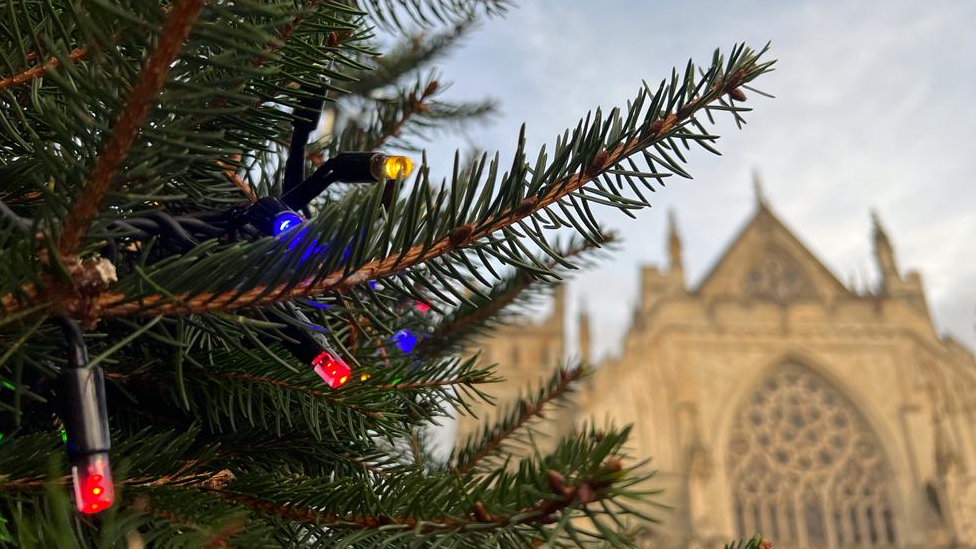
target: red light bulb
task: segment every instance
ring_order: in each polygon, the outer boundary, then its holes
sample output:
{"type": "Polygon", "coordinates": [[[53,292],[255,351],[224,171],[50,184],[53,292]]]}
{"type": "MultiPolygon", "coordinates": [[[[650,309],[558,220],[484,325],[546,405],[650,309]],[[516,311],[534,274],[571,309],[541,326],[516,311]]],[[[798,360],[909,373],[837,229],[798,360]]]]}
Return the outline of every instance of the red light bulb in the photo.
{"type": "Polygon", "coordinates": [[[417,311],[423,313],[427,313],[431,309],[431,305],[422,301],[416,300],[414,304],[417,311]]]}
{"type": "Polygon", "coordinates": [[[97,513],[111,506],[114,502],[114,491],[112,474],[107,455],[104,452],[81,457],[72,467],[72,472],[76,506],[79,512],[87,514],[97,513]]]}
{"type": "Polygon", "coordinates": [[[332,388],[338,388],[347,382],[351,374],[351,368],[341,359],[332,355],[327,351],[323,351],[314,358],[311,364],[315,372],[332,388]]]}

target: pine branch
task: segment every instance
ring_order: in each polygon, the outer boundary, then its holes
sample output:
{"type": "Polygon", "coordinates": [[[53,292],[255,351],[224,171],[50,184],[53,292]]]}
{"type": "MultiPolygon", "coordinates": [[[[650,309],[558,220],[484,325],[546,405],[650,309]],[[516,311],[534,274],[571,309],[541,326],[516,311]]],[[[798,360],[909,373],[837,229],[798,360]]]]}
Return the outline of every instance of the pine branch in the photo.
{"type": "Polygon", "coordinates": [[[320,0],[308,0],[301,9],[282,30],[276,43],[266,52],[258,56],[252,64],[256,68],[262,66],[267,60],[271,56],[287,42],[292,33],[298,28],[307,13],[314,9],[320,0]]]}
{"type": "MultiPolygon", "coordinates": [[[[430,335],[418,344],[418,349],[426,354],[439,353],[454,349],[457,344],[470,340],[473,334],[493,326],[495,321],[504,319],[502,314],[514,304],[523,301],[527,290],[538,285],[542,280],[536,272],[518,268],[500,284],[494,285],[486,296],[476,296],[471,304],[463,304],[449,314],[445,318],[430,335]]],[[[565,268],[568,262],[577,257],[613,243],[616,237],[612,234],[606,234],[597,242],[586,240],[569,244],[567,248],[556,248],[560,261],[551,258],[541,259],[545,270],[555,271],[561,267],[565,268]]]]}
{"type": "MultiPolygon", "coordinates": [[[[710,145],[717,137],[687,126],[704,129],[694,117],[698,112],[727,108],[709,105],[770,69],[772,62],[759,63],[760,54],[737,45],[726,67],[717,51],[710,69],[695,85],[691,63],[683,85],[662,86],[656,93],[641,91],[625,119],[615,111],[605,123],[599,115],[592,123],[582,121],[573,136],[558,140],[555,161],[531,167],[526,161],[521,139],[512,172],[503,176],[501,194],[492,196],[497,160],[490,167],[488,188],[478,189],[476,180],[487,166],[485,159],[469,172],[463,172],[451,191],[443,188],[432,198],[425,171],[421,170],[424,185],[416,185],[407,201],[394,205],[387,218],[380,220],[382,188],[374,188],[365,196],[326,207],[312,223],[318,231],[329,229],[333,234],[301,239],[307,231],[296,232],[285,247],[278,239],[266,239],[246,246],[238,244],[216,254],[202,248],[152,272],[172,286],[175,280],[206,280],[206,284],[195,283],[191,292],[174,289],[158,294],[144,288],[143,278],[128,278],[128,292],[104,291],[85,296],[47,292],[54,304],[37,309],[52,309],[85,319],[136,314],[228,312],[247,307],[258,307],[329,292],[345,292],[368,281],[406,275],[427,288],[431,283],[412,268],[425,264],[441,280],[451,274],[444,262],[469,250],[544,272],[540,264],[528,265],[520,250],[525,233],[548,253],[538,218],[547,215],[555,226],[572,226],[590,240],[598,231],[588,205],[591,201],[627,210],[648,205],[633,182],[636,177],[643,185],[671,174],[658,172],[656,164],[689,178],[672,155],[685,160],[676,147],[693,143],[714,152],[710,145]],[[325,243],[341,242],[358,251],[348,257],[337,253],[311,255],[325,243]],[[624,198],[609,177],[625,179],[641,200],[624,198]],[[213,280],[213,271],[235,264],[233,280],[213,280]],[[641,153],[650,168],[641,172],[629,157],[641,153]],[[443,208],[447,201],[456,205],[466,204],[464,218],[456,218],[456,211],[443,208]],[[400,211],[417,209],[425,212],[400,219],[400,211]],[[643,122],[639,119],[646,100],[651,100],[643,122]],[[569,208],[575,208],[582,220],[574,219],[569,208]],[[468,208],[481,190],[475,210],[468,208]],[[283,282],[262,283],[267,276],[283,282]],[[595,188],[582,188],[593,181],[595,188]],[[250,267],[238,265],[244,259],[250,267]],[[204,278],[190,276],[205,273],[204,278]]],[[[7,293],[0,301],[9,316],[37,304],[7,293]]],[[[30,285],[23,287],[22,297],[37,291],[30,285]]]]}
{"type": "Polygon", "coordinates": [[[512,414],[486,429],[480,440],[472,437],[454,457],[455,464],[453,470],[461,474],[467,473],[479,465],[482,460],[498,451],[508,439],[525,427],[531,420],[543,417],[547,405],[563,397],[571,390],[573,385],[590,372],[584,364],[571,369],[560,368],[543,390],[530,400],[520,400],[515,404],[512,414]]]}
{"type": "Polygon", "coordinates": [[[233,167],[222,161],[217,161],[218,167],[224,168],[223,175],[243,192],[250,202],[256,202],[258,199],[257,195],[253,188],[237,174],[233,167]]]}
{"type": "MultiPolygon", "coordinates": [[[[55,68],[59,65],[60,61],[57,57],[51,57],[45,64],[36,66],[16,75],[0,79],[0,90],[28,82],[32,79],[44,76],[49,71],[55,68]]],[[[88,50],[87,46],[82,46],[71,51],[68,56],[69,61],[75,62],[83,58],[87,55],[88,50]]]]}
{"type": "Polygon", "coordinates": [[[502,15],[512,4],[511,0],[359,0],[346,0],[370,14],[371,18],[387,31],[403,30],[408,22],[424,27],[430,27],[439,24],[453,24],[470,19],[480,13],[491,16],[502,15]]]}
{"type": "Polygon", "coordinates": [[[438,88],[439,83],[435,80],[431,80],[425,88],[421,91],[419,95],[413,94],[408,99],[406,108],[401,111],[399,118],[386,125],[385,123],[379,136],[367,145],[366,150],[378,150],[389,138],[398,136],[401,130],[414,115],[429,109],[426,100],[434,94],[438,88]]]}
{"type": "Polygon", "coordinates": [[[354,404],[337,399],[334,394],[293,384],[286,381],[265,376],[251,374],[240,372],[218,372],[216,376],[224,379],[246,381],[245,382],[266,384],[289,391],[306,394],[313,397],[329,401],[335,404],[347,407],[365,415],[377,418],[383,418],[382,412],[361,409],[354,404]]]}
{"type": "Polygon", "coordinates": [[[406,37],[388,51],[375,60],[375,67],[355,75],[356,79],[347,86],[350,93],[364,97],[370,97],[377,91],[396,84],[406,76],[446,54],[474,25],[473,20],[466,20],[445,31],[430,35],[423,32],[406,37]]]}
{"type": "Polygon", "coordinates": [[[404,382],[379,385],[381,389],[392,390],[413,390],[440,387],[449,387],[463,385],[469,385],[475,383],[486,383],[492,381],[492,378],[486,376],[473,378],[469,377],[463,377],[422,382],[404,382]]]}
{"type": "Polygon", "coordinates": [[[612,487],[623,468],[619,459],[611,458],[604,464],[600,473],[591,478],[583,478],[574,483],[566,482],[558,471],[547,471],[552,492],[534,504],[509,514],[491,513],[482,501],[476,501],[468,517],[442,517],[418,518],[410,516],[364,515],[344,515],[302,508],[295,505],[275,503],[244,494],[221,490],[214,491],[222,498],[271,516],[314,524],[330,528],[365,528],[372,529],[396,525],[421,533],[443,532],[446,527],[456,533],[462,533],[466,531],[484,531],[488,526],[501,528],[520,525],[543,525],[557,522],[556,516],[573,506],[581,506],[600,501],[606,497],[608,488],[612,487]]]}
{"type": "MultiPolygon", "coordinates": [[[[339,97],[351,104],[350,111],[366,113],[362,116],[341,117],[336,125],[339,130],[332,138],[321,143],[326,147],[313,152],[310,158],[317,164],[321,164],[330,152],[346,151],[375,150],[382,146],[415,151],[423,150],[407,136],[427,140],[434,131],[448,129],[450,125],[461,126],[482,121],[495,111],[495,104],[491,101],[453,103],[436,100],[436,96],[447,88],[440,83],[437,73],[433,71],[426,75],[417,77],[412,85],[399,87],[391,93],[339,97]]],[[[339,108],[337,114],[343,111],[339,108]]]]}
{"type": "MultiPolygon", "coordinates": [[[[319,4],[320,0],[308,0],[302,7],[282,28],[276,40],[250,62],[253,69],[260,68],[280,50],[288,41],[292,34],[300,25],[306,16],[319,4]]],[[[333,46],[338,46],[344,38],[348,38],[352,33],[345,34],[340,37],[336,32],[331,32],[329,36],[329,43],[333,46]]],[[[209,106],[214,109],[222,107],[227,102],[229,95],[216,98],[209,106]]],[[[246,86],[246,82],[239,85],[234,91],[240,91],[246,86]]],[[[255,107],[264,101],[258,100],[255,104],[255,107]]]]}
{"type": "Polygon", "coordinates": [[[75,199],[70,212],[64,223],[57,250],[63,255],[70,255],[76,250],[87,227],[96,214],[104,195],[108,192],[113,178],[125,159],[151,107],[150,102],[162,89],[171,65],[179,53],[196,19],[203,7],[204,0],[178,0],[168,14],[154,50],[131,91],[127,102],[112,128],[111,137],[97,158],[88,184],[75,199]]]}

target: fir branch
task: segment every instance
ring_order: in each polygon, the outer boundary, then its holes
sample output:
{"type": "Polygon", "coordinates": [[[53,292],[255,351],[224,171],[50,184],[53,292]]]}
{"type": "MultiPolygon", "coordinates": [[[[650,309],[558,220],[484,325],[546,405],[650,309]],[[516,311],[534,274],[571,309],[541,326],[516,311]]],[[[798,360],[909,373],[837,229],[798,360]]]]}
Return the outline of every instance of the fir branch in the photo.
{"type": "Polygon", "coordinates": [[[542,418],[547,405],[565,396],[571,389],[574,383],[588,374],[589,370],[584,364],[573,368],[560,368],[544,390],[540,391],[532,400],[521,400],[516,403],[513,415],[502,420],[485,432],[485,436],[480,441],[470,440],[455,457],[457,462],[452,469],[463,474],[472,470],[485,458],[497,452],[508,439],[525,427],[528,422],[536,418],[542,418]]]}
{"type": "MultiPolygon", "coordinates": [[[[153,292],[144,288],[135,295],[110,291],[95,292],[92,297],[72,295],[56,296],[55,310],[84,318],[141,314],[227,312],[246,307],[258,307],[329,292],[344,292],[368,281],[404,275],[429,288],[431,283],[409,269],[426,263],[437,276],[437,263],[458,255],[451,253],[471,248],[513,263],[537,269],[542,265],[528,265],[515,246],[523,248],[521,231],[526,230],[534,242],[546,247],[537,229],[540,216],[548,216],[556,225],[573,226],[585,236],[598,233],[587,202],[607,204],[627,210],[648,205],[645,199],[634,200],[621,196],[616,189],[602,186],[599,179],[623,175],[639,195],[630,179],[635,172],[619,167],[634,155],[643,154],[650,168],[638,175],[643,185],[671,174],[655,172],[656,162],[673,172],[690,178],[674,159],[678,140],[706,145],[718,136],[699,134],[686,126],[698,112],[719,108],[710,104],[769,70],[773,62],[759,63],[760,54],[736,45],[726,69],[717,51],[711,67],[696,86],[690,72],[680,87],[662,85],[656,94],[638,94],[637,106],[652,95],[651,108],[640,123],[639,106],[629,110],[626,121],[615,112],[605,123],[600,119],[582,121],[573,136],[557,140],[557,157],[550,166],[538,165],[533,169],[526,161],[521,144],[511,173],[505,175],[501,195],[489,197],[498,165],[493,164],[488,187],[482,191],[478,207],[464,219],[456,219],[454,212],[442,209],[446,201],[470,204],[479,190],[473,182],[463,185],[463,194],[453,195],[443,188],[438,194],[436,208],[427,186],[417,185],[408,200],[398,205],[393,213],[427,204],[425,214],[399,221],[397,214],[383,220],[389,231],[400,221],[405,224],[390,243],[356,241],[378,218],[375,199],[383,189],[378,186],[367,201],[339,203],[331,214],[351,220],[337,227],[328,215],[318,215],[319,231],[327,227],[343,232],[323,240],[307,239],[295,253],[288,253],[294,245],[282,246],[276,239],[265,239],[247,248],[238,246],[220,254],[187,254],[157,273],[186,280],[188,274],[238,260],[244,252],[253,268],[261,268],[244,282],[235,279],[199,287],[192,291],[153,292]],[[358,248],[349,264],[340,254],[328,254],[297,269],[276,270],[271,282],[260,282],[271,265],[296,265],[296,257],[323,243],[337,240],[358,248]],[[582,220],[574,219],[568,208],[575,208],[582,220]],[[568,220],[561,220],[553,210],[563,212],[568,220]],[[595,179],[595,188],[582,188],[595,179]],[[362,227],[354,219],[365,217],[362,227]],[[662,159],[647,151],[652,147],[662,159]],[[531,182],[524,178],[534,173],[531,182]]],[[[7,293],[1,302],[9,315],[32,304],[7,293]]],[[[463,175],[470,182],[487,166],[483,161],[477,171],[463,175]]],[[[21,295],[31,295],[28,286],[21,295]]]]}
{"type": "MultiPolygon", "coordinates": [[[[517,269],[514,273],[501,284],[494,286],[488,295],[475,301],[472,305],[463,305],[445,317],[446,322],[441,323],[430,335],[418,344],[418,349],[426,353],[442,352],[447,346],[468,340],[473,332],[490,325],[490,321],[498,319],[512,305],[522,300],[525,295],[526,290],[537,285],[541,279],[536,273],[525,269],[517,269]]],[[[597,245],[604,246],[612,244],[616,238],[615,234],[607,233],[597,242],[587,240],[577,243],[572,243],[566,248],[557,250],[562,262],[549,258],[542,260],[545,270],[553,270],[566,265],[569,260],[597,249],[597,245]]]]}
{"type": "Polygon", "coordinates": [[[503,15],[512,4],[511,0],[374,0],[346,0],[369,13],[374,21],[387,31],[403,30],[407,22],[424,27],[430,27],[439,24],[453,24],[470,19],[481,13],[490,16],[503,15]]]}
{"type": "Polygon", "coordinates": [[[115,175],[125,159],[150,109],[152,100],[162,89],[170,68],[183,46],[192,26],[203,7],[204,0],[178,0],[168,14],[157,44],[130,93],[126,104],[112,128],[111,137],[96,159],[89,183],[74,200],[70,212],[63,225],[61,237],[58,244],[58,251],[64,256],[72,254],[76,250],[87,227],[96,214],[103,197],[108,191],[115,175]]]}
{"type": "Polygon", "coordinates": [[[395,120],[388,124],[384,124],[380,134],[371,142],[367,145],[366,150],[378,150],[389,138],[398,136],[403,126],[407,124],[411,117],[418,113],[425,111],[429,108],[425,101],[435,93],[439,85],[437,80],[431,80],[419,95],[414,94],[409,97],[406,103],[406,108],[402,110],[399,117],[395,120]]]}
{"type": "MultiPolygon", "coordinates": [[[[49,71],[57,67],[61,63],[57,57],[51,57],[45,64],[39,65],[31,68],[21,73],[6,78],[0,79],[0,90],[25,83],[35,78],[42,77],[49,71]]],[[[71,51],[68,56],[69,61],[75,62],[87,56],[88,46],[82,46],[71,51]]]]}
{"type": "MultiPolygon", "coordinates": [[[[321,0],[308,0],[296,14],[282,27],[277,39],[258,55],[254,59],[251,63],[251,67],[255,69],[262,67],[267,61],[273,57],[278,50],[285,46],[293,32],[297,29],[308,13],[312,11],[321,0]]],[[[211,103],[210,108],[215,109],[219,108],[226,104],[229,96],[225,95],[217,98],[211,103]]],[[[330,32],[329,39],[329,43],[337,46],[341,41],[335,32],[330,32]]],[[[246,86],[246,82],[239,85],[235,91],[240,91],[246,86]]],[[[259,99],[255,104],[255,107],[264,101],[259,99]]],[[[349,37],[348,33],[343,37],[349,37]]]]}
{"type": "Polygon", "coordinates": [[[469,377],[459,377],[455,378],[422,382],[404,382],[392,384],[385,384],[378,386],[382,389],[391,390],[414,390],[438,387],[446,387],[490,382],[493,380],[488,375],[473,378],[469,377]]]}
{"type": "Polygon", "coordinates": [[[350,93],[364,97],[371,97],[377,91],[395,84],[408,74],[413,72],[446,54],[458,41],[465,34],[475,25],[473,20],[465,20],[448,30],[430,35],[422,32],[404,38],[396,45],[375,60],[376,65],[370,70],[355,74],[356,79],[347,85],[350,93]]]}
{"type": "Polygon", "coordinates": [[[253,65],[256,68],[262,66],[275,52],[286,44],[291,35],[299,26],[307,13],[314,9],[320,0],[308,0],[303,6],[301,10],[297,12],[290,22],[283,27],[278,39],[267,52],[260,55],[254,60],[253,65]]]}
{"type": "Polygon", "coordinates": [[[343,515],[264,500],[248,494],[226,490],[212,490],[222,498],[271,516],[309,523],[331,528],[365,528],[372,529],[396,525],[422,533],[443,532],[445,528],[451,529],[450,533],[459,533],[467,531],[483,531],[487,527],[499,527],[545,525],[557,522],[556,516],[572,507],[581,506],[604,500],[608,491],[618,480],[623,469],[620,459],[610,458],[603,465],[598,473],[592,477],[582,478],[575,483],[567,482],[559,472],[552,470],[547,471],[551,493],[533,504],[506,514],[490,512],[482,501],[475,501],[468,516],[462,517],[445,516],[425,518],[408,516],[366,515],[343,515]]]}
{"type": "Polygon", "coordinates": [[[337,405],[344,406],[368,416],[376,418],[382,418],[384,413],[377,411],[365,410],[360,408],[354,404],[338,399],[332,394],[317,390],[292,384],[286,381],[280,380],[265,376],[240,372],[219,372],[207,374],[231,380],[239,380],[254,383],[260,383],[273,386],[290,391],[302,393],[317,398],[329,401],[337,405]]]}
{"type": "Polygon", "coordinates": [[[227,542],[228,540],[244,529],[245,525],[241,522],[234,521],[229,523],[213,534],[212,538],[202,545],[200,549],[225,548],[230,548],[227,542]]]}
{"type": "Polygon", "coordinates": [[[217,161],[217,166],[224,169],[223,173],[225,177],[241,190],[243,192],[250,202],[256,202],[258,198],[256,193],[252,187],[238,175],[232,166],[222,161],[217,161]]]}

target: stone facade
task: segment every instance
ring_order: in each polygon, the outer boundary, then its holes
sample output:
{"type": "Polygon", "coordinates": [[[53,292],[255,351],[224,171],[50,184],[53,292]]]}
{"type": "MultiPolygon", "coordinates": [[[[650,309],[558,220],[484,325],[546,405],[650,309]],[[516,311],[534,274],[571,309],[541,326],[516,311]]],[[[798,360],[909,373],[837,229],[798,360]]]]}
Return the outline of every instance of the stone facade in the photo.
{"type": "MultiPolygon", "coordinates": [[[[940,337],[932,324],[919,272],[901,272],[891,243],[876,216],[873,229],[874,253],[882,283],[872,292],[856,292],[841,283],[777,217],[757,192],[755,213],[699,285],[689,288],[683,272],[681,243],[673,218],[668,236],[670,257],[668,268],[642,267],[639,301],[619,355],[602,361],[555,432],[590,419],[635,425],[631,447],[635,456],[650,457],[659,473],[651,482],[672,510],[652,512],[664,521],[649,544],[655,547],[714,547],[727,540],[760,532],[780,548],[976,547],[976,366],[972,352],[949,337],[940,337]]],[[[482,344],[488,358],[500,364],[500,374],[511,379],[496,390],[501,402],[546,374],[538,364],[554,365],[564,345],[562,294],[551,317],[539,325],[509,327],[482,344]]],[[[583,317],[580,347],[586,357],[590,337],[583,317]]],[[[472,423],[460,421],[460,436],[469,432],[472,423]]]]}

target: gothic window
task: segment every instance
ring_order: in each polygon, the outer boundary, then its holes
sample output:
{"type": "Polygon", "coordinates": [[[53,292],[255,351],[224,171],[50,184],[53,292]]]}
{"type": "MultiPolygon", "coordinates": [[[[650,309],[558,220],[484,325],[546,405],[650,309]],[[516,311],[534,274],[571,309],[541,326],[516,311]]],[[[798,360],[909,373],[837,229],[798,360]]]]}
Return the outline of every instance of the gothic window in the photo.
{"type": "Polygon", "coordinates": [[[746,295],[780,302],[784,302],[799,298],[813,297],[815,293],[812,286],[800,269],[786,254],[773,250],[766,252],[760,260],[755,263],[747,271],[743,283],[746,295]]]}
{"type": "Polygon", "coordinates": [[[850,402],[818,375],[803,366],[785,364],[764,381],[737,413],[730,439],[729,466],[733,501],[733,518],[740,536],[747,537],[761,533],[776,541],[777,545],[818,549],[832,549],[854,545],[876,547],[895,546],[897,532],[894,516],[886,489],[889,471],[877,436],[850,402]]]}

